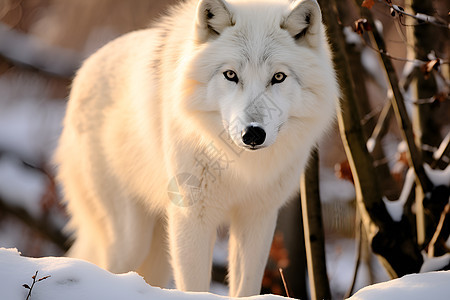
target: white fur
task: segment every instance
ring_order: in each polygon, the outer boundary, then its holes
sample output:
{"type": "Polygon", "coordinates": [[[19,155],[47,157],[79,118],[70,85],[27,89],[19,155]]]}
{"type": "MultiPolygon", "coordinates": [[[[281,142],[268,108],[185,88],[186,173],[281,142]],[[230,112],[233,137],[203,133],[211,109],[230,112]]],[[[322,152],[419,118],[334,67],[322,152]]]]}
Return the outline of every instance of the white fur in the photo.
{"type": "Polygon", "coordinates": [[[63,186],[76,240],[69,254],[95,263],[114,272],[139,271],[151,285],[165,286],[169,277],[171,262],[177,288],[192,291],[207,291],[210,283],[212,252],[217,227],[227,221],[230,225],[229,277],[231,296],[258,295],[279,208],[298,190],[300,174],[307,160],[310,150],[333,120],[338,96],[338,90],[317,3],[313,0],[296,1],[242,1],[204,0],[187,2],[176,7],[154,28],[130,33],[108,44],[87,60],[75,77],[56,159],[59,166],[59,179],[63,186]],[[195,197],[189,196],[189,188],[180,184],[181,204],[170,200],[168,189],[175,176],[186,172],[197,179],[199,192],[195,197]],[[252,151],[245,148],[239,134],[249,124],[260,124],[268,134],[260,149],[252,151]],[[198,159],[200,153],[210,153],[211,148],[221,155],[221,171],[198,159]],[[226,80],[222,73],[233,69],[239,78],[239,84],[226,80]],[[271,85],[271,78],[277,71],[287,74],[285,81],[271,85]],[[262,104],[270,104],[275,110],[271,114],[254,102],[262,95],[262,104]],[[292,37],[306,29],[298,41],[292,37]],[[312,23],[308,27],[306,15],[312,23]]]}

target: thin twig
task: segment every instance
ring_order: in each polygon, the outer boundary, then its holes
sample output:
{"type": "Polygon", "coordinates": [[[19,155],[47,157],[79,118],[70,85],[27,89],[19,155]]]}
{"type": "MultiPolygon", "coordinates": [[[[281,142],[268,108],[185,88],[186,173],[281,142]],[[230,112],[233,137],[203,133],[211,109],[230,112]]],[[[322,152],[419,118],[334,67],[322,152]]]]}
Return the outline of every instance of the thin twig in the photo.
{"type": "MultiPolygon", "coordinates": [[[[369,43],[367,43],[365,39],[360,39],[362,40],[362,44],[368,48],[390,59],[398,61],[414,63],[416,64],[419,63],[425,63],[429,62],[429,60],[419,59],[418,58],[412,59],[405,58],[392,56],[389,52],[384,49],[377,48],[373,46],[369,43]]],[[[439,61],[440,65],[449,64],[450,62],[450,61],[442,59],[443,58],[437,58],[439,61]]],[[[362,22],[367,22],[367,20],[363,18],[364,19],[360,19],[356,22],[364,21],[362,22]]],[[[357,28],[353,28],[357,33],[357,28]]],[[[372,28],[375,27],[374,23],[373,25],[372,23],[372,28]]]]}
{"type": "Polygon", "coordinates": [[[357,249],[356,257],[356,261],[354,270],[354,274],[351,285],[344,298],[346,299],[350,297],[352,294],[355,287],[357,277],[361,260],[361,256],[362,250],[361,252],[362,246],[362,221],[359,214],[357,208],[356,210],[356,218],[355,222],[357,226],[357,230],[356,241],[357,246],[356,251],[357,249]]]}
{"type": "Polygon", "coordinates": [[[450,29],[450,24],[444,22],[433,16],[431,16],[424,14],[412,14],[407,12],[400,6],[390,3],[392,1],[384,1],[384,4],[394,11],[399,15],[404,15],[415,19],[418,20],[419,24],[424,23],[426,23],[445,28],[450,29]]]}
{"type": "Polygon", "coordinates": [[[446,136],[437,150],[433,155],[434,160],[432,164],[431,165],[432,169],[437,167],[441,164],[445,163],[445,167],[449,164],[450,146],[450,132],[448,132],[446,136]]]}
{"type": "Polygon", "coordinates": [[[26,300],[29,300],[31,296],[32,290],[36,282],[36,279],[38,272],[37,270],[34,276],[32,276],[33,281],[31,287],[27,286],[29,285],[24,284],[23,286],[29,290],[28,294],[26,298],[26,300]]]}
{"type": "Polygon", "coordinates": [[[392,103],[391,99],[391,95],[388,100],[385,104],[378,119],[377,123],[375,127],[369,140],[370,140],[374,143],[369,150],[370,153],[374,149],[375,149],[377,144],[379,144],[382,138],[385,134],[387,130],[390,118],[391,115],[393,111],[392,108],[392,103]]]}
{"type": "Polygon", "coordinates": [[[281,268],[279,268],[279,270],[281,277],[284,287],[287,297],[290,298],[290,296],[286,281],[284,276],[283,269],[281,268]]]}
{"type": "Polygon", "coordinates": [[[22,286],[27,289],[29,290],[27,295],[26,300],[29,300],[31,297],[32,292],[33,288],[36,283],[44,280],[52,276],[50,275],[48,275],[36,280],[38,272],[37,270],[34,276],[32,276],[33,281],[31,287],[27,284],[23,284],[22,286]]]}
{"type": "Polygon", "coordinates": [[[434,246],[442,230],[444,222],[448,213],[450,212],[450,204],[447,204],[441,214],[439,222],[435,232],[429,244],[428,249],[428,257],[434,257],[434,252],[435,248],[434,246]]]}

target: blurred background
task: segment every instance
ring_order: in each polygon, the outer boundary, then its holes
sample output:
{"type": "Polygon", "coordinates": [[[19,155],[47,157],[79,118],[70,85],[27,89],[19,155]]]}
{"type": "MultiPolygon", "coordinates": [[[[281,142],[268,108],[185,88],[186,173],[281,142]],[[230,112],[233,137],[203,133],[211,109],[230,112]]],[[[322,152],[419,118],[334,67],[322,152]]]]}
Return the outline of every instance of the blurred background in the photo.
{"type": "MultiPolygon", "coordinates": [[[[55,167],[52,163],[52,153],[57,143],[72,78],[84,59],[110,40],[130,31],[147,27],[175,1],[141,0],[0,0],[0,247],[16,247],[23,255],[35,257],[64,255],[71,242],[63,229],[68,217],[61,201],[61,194],[54,180],[55,167]]],[[[327,271],[333,298],[342,299],[352,283],[358,246],[355,239],[359,224],[356,219],[355,194],[351,173],[337,127],[321,142],[320,163],[320,191],[326,246],[327,271]]],[[[263,292],[285,294],[278,271],[280,267],[284,268],[288,287],[298,297],[307,297],[306,265],[300,204],[299,199],[294,199],[289,206],[282,210],[263,284],[263,292]]],[[[359,7],[352,1],[338,1],[336,17],[343,26],[351,62],[360,78],[358,88],[363,88],[368,101],[364,102],[361,121],[364,130],[372,131],[388,98],[388,87],[378,53],[354,32],[354,22],[360,18],[359,7]]],[[[370,9],[381,26],[390,56],[399,58],[392,61],[400,78],[404,73],[408,47],[406,28],[395,14],[380,0],[370,9]]],[[[390,190],[391,200],[398,198],[408,166],[402,145],[400,131],[392,120],[383,136],[382,145],[386,157],[376,163],[387,165],[394,179],[390,190]]],[[[367,244],[363,243],[360,251],[361,264],[354,289],[390,278],[371,252],[367,244]]],[[[214,292],[226,293],[224,282],[226,259],[227,232],[224,228],[219,234],[214,256],[214,292]]],[[[444,137],[449,128],[448,71],[447,67],[444,99],[434,117],[444,137]]],[[[436,40],[436,57],[448,59],[448,30],[436,40]]],[[[438,15],[448,18],[448,7],[446,1],[432,1],[438,15]]],[[[394,3],[405,7],[404,0],[394,3]]]]}

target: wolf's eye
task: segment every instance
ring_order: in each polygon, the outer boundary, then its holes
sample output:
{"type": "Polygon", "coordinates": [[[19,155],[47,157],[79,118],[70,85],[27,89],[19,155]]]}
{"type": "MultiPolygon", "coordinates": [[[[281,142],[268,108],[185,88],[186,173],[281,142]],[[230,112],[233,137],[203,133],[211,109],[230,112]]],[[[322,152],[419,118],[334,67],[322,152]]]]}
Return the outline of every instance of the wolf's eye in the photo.
{"type": "Polygon", "coordinates": [[[232,81],[236,83],[238,83],[239,80],[236,73],[235,72],[231,70],[228,70],[223,73],[223,74],[226,79],[230,81],[232,81]]]}
{"type": "Polygon", "coordinates": [[[282,72],[278,72],[277,74],[276,72],[272,78],[271,83],[272,85],[283,82],[286,79],[287,75],[282,72]]]}

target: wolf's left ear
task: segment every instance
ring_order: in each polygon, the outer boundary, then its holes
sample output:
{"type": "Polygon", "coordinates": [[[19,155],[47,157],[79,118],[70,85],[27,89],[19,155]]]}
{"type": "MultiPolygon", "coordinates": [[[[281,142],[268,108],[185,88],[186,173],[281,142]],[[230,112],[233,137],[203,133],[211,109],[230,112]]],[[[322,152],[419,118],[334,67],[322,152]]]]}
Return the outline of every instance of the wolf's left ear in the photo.
{"type": "Polygon", "coordinates": [[[196,37],[198,42],[201,43],[205,42],[212,38],[218,37],[227,26],[232,26],[232,17],[224,0],[200,0],[197,7],[196,26],[196,37]]]}
{"type": "Polygon", "coordinates": [[[287,30],[296,41],[299,44],[306,41],[311,47],[315,47],[319,46],[320,40],[322,18],[320,8],[316,0],[298,0],[293,3],[291,11],[281,26],[283,29],[287,30]]]}

